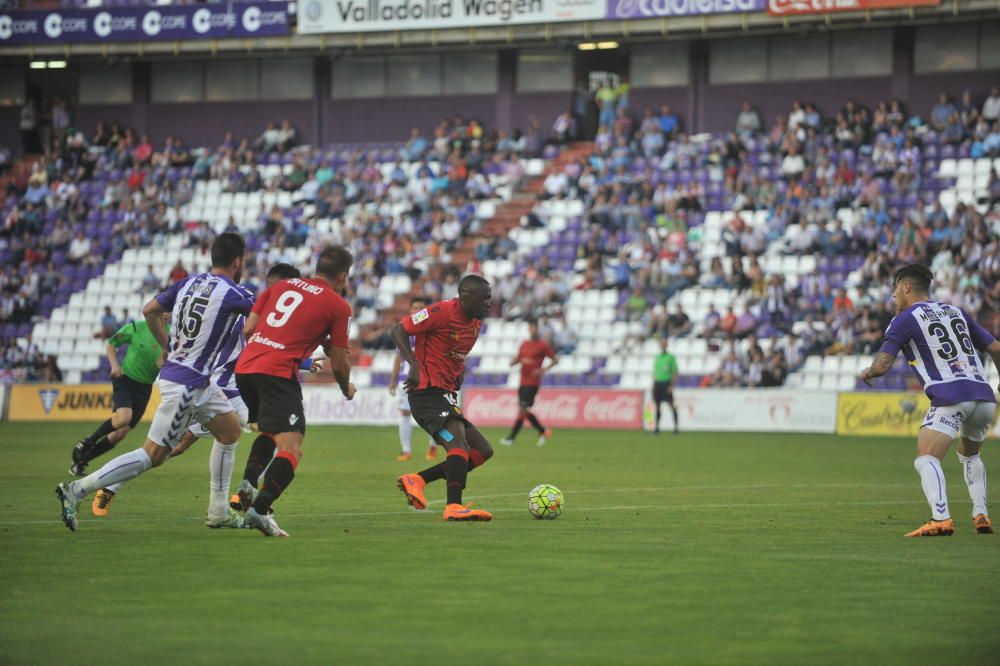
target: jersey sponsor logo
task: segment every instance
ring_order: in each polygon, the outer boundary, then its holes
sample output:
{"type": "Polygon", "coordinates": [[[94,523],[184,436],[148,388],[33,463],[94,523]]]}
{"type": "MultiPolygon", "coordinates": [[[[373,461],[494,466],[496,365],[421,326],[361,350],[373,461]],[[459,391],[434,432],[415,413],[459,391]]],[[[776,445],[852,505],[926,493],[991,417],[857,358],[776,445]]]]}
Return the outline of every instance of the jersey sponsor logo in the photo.
{"type": "Polygon", "coordinates": [[[287,347],[282,343],[272,340],[258,333],[254,333],[248,341],[248,344],[253,343],[257,343],[280,350],[283,350],[287,347]]]}
{"type": "Polygon", "coordinates": [[[429,318],[429,313],[426,308],[422,310],[411,315],[411,321],[413,325],[417,325],[429,318]]]}

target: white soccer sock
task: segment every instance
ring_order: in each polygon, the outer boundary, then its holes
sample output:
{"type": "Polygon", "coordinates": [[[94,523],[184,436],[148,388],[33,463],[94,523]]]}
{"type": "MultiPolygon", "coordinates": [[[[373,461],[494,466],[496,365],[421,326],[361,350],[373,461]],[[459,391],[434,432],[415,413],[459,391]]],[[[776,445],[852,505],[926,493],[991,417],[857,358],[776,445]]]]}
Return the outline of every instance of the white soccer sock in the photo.
{"type": "Polygon", "coordinates": [[[412,420],[410,416],[406,416],[401,418],[399,426],[399,435],[403,453],[407,454],[411,453],[412,430],[413,428],[412,420]]]}
{"type": "Polygon", "coordinates": [[[229,493],[233,468],[235,460],[236,443],[225,445],[216,440],[213,445],[210,455],[209,463],[210,475],[210,502],[208,511],[211,516],[218,517],[223,517],[227,515],[229,510],[229,493]]]}
{"type": "Polygon", "coordinates": [[[964,478],[973,504],[972,515],[987,514],[987,480],[985,466],[979,454],[966,457],[959,453],[958,457],[962,465],[964,478]]]}
{"type": "Polygon", "coordinates": [[[116,483],[105,487],[106,490],[112,493],[117,494],[124,485],[124,481],[120,483],[116,483]]]}
{"type": "Polygon", "coordinates": [[[152,467],[152,462],[144,449],[139,448],[114,458],[98,470],[84,478],[70,484],[70,490],[77,500],[81,500],[89,494],[99,489],[126,482],[140,475],[152,467]]]}
{"type": "Polygon", "coordinates": [[[914,467],[920,476],[924,493],[932,512],[932,519],[938,521],[950,518],[947,499],[945,478],[939,460],[932,455],[924,455],[916,458],[914,462],[914,467]]]}

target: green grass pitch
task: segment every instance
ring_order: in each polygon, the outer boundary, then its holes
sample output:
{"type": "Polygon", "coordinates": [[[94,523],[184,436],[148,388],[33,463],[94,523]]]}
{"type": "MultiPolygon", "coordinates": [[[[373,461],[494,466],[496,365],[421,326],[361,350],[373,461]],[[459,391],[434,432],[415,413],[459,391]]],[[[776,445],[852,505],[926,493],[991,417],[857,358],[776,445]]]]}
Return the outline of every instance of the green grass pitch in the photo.
{"type": "MultiPolygon", "coordinates": [[[[0,664],[430,664],[469,665],[762,664],[1000,664],[1000,535],[976,535],[971,531],[968,496],[953,452],[944,462],[957,532],[952,538],[902,539],[929,516],[912,464],[914,441],[797,435],[693,434],[651,436],[625,432],[561,431],[541,450],[529,432],[470,475],[467,499],[496,513],[492,524],[444,524],[440,519],[444,485],[430,486],[431,512],[410,512],[394,485],[397,474],[422,468],[423,459],[398,464],[395,428],[311,427],[295,483],[277,505],[277,517],[292,539],[266,539],[256,532],[208,530],[200,522],[207,503],[207,441],[134,482],[116,498],[110,517],[95,520],[84,503],[79,531],[71,534],[60,522],[53,487],[65,478],[71,444],[94,426],[2,424],[0,664]],[[527,513],[527,492],[545,481],[565,492],[565,513],[556,521],[537,521],[527,513]]],[[[1000,457],[988,443],[984,457],[994,480],[1000,478],[1000,457]]],[[[234,481],[239,478],[251,438],[242,439],[234,481]]],[[[117,451],[135,447],[142,433],[134,433],[117,451]]]]}

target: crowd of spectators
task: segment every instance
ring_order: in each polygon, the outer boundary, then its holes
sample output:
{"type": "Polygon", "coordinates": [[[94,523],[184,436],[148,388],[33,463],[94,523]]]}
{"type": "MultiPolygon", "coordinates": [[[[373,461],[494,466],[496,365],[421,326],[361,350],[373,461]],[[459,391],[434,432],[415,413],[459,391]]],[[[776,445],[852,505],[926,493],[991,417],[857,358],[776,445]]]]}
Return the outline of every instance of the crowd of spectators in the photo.
{"type": "Polygon", "coordinates": [[[14,338],[0,339],[0,384],[10,384],[37,381],[42,382],[61,382],[63,378],[62,373],[58,366],[55,355],[44,355],[28,336],[23,343],[14,338]]]}

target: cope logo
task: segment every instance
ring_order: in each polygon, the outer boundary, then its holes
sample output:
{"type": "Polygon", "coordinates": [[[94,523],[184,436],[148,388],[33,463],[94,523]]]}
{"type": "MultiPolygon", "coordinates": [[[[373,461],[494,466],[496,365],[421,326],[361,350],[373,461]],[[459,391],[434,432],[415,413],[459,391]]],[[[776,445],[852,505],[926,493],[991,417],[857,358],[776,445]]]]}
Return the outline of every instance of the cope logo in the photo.
{"type": "Polygon", "coordinates": [[[47,16],[44,22],[44,30],[47,36],[52,39],[57,39],[62,33],[62,17],[58,14],[54,13],[47,16]]]}
{"type": "Polygon", "coordinates": [[[95,17],[93,23],[94,31],[96,35],[103,38],[109,36],[112,31],[112,16],[107,12],[100,12],[95,17]]]}
{"type": "Polygon", "coordinates": [[[8,40],[13,34],[13,21],[11,17],[5,15],[0,17],[0,40],[8,40]]]}
{"type": "Polygon", "coordinates": [[[161,31],[161,23],[162,15],[157,11],[154,10],[147,12],[143,19],[143,31],[150,36],[156,36],[161,31]]]}
{"type": "Polygon", "coordinates": [[[195,12],[192,19],[192,23],[194,30],[200,34],[204,34],[210,30],[212,25],[212,11],[206,8],[202,8],[195,12]]]}
{"type": "Polygon", "coordinates": [[[257,7],[250,7],[243,13],[242,22],[244,29],[248,32],[255,32],[260,28],[261,22],[261,10],[257,7]]]}

